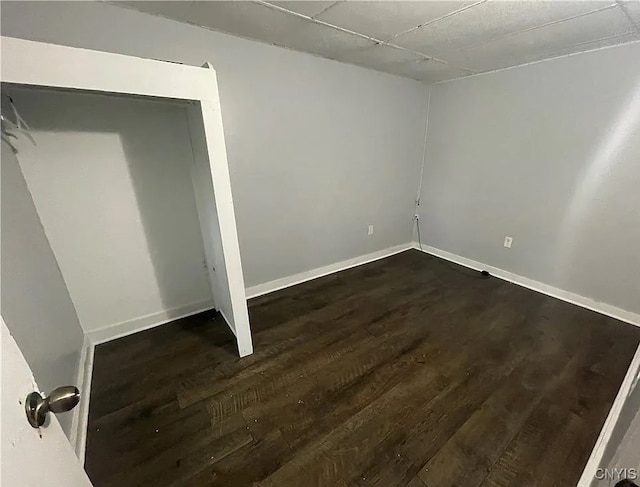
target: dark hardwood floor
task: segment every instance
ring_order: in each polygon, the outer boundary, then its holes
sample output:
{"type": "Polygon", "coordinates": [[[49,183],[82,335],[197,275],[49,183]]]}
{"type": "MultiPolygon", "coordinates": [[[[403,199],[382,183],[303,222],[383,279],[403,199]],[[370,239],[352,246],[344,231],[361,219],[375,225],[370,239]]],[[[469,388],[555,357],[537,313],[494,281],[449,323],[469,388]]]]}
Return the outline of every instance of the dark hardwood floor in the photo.
{"type": "Polygon", "coordinates": [[[220,317],[209,312],[96,347],[86,461],[88,474],[97,487],[108,486],[368,486],[574,486],[582,471],[640,339],[640,329],[494,278],[480,279],[473,272],[414,250],[251,300],[249,307],[256,353],[238,360],[233,337],[220,317]]]}

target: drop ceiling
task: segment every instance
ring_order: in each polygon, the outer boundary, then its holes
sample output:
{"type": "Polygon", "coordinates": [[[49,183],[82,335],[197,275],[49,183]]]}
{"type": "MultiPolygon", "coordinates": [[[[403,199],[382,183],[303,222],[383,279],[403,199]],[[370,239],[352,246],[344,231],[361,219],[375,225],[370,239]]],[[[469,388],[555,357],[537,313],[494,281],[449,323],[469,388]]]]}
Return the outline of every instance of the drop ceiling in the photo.
{"type": "Polygon", "coordinates": [[[591,1],[519,1],[481,0],[477,1],[178,1],[139,1],[113,2],[141,11],[227,33],[431,83],[443,81],[597,48],[640,40],[640,1],[591,1]]]}

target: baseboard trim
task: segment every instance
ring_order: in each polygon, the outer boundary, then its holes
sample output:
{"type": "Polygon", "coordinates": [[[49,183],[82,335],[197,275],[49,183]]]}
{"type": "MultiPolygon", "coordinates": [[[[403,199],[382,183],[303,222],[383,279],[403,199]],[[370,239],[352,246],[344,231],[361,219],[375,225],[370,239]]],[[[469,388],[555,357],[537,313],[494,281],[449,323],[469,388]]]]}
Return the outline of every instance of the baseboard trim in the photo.
{"type": "Polygon", "coordinates": [[[151,314],[123,322],[110,325],[94,330],[87,331],[87,335],[92,344],[96,345],[162,325],[178,319],[183,318],[215,308],[212,300],[205,300],[151,314]]]}
{"type": "Polygon", "coordinates": [[[80,392],[81,399],[79,404],[74,410],[72,422],[72,429],[70,441],[74,450],[82,465],[84,465],[85,457],[90,398],[95,346],[90,340],[85,334],[79,364],[76,384],[80,392]]]}
{"type": "Polygon", "coordinates": [[[640,369],[640,345],[638,347],[625,376],[598,438],[577,485],[579,487],[588,487],[592,485],[606,449],[611,438],[620,416],[625,402],[633,390],[633,385],[640,369]]]}
{"type": "Polygon", "coordinates": [[[314,269],[249,287],[246,290],[247,299],[253,298],[315,279],[344,270],[388,257],[390,256],[413,248],[413,243],[406,243],[375,252],[314,269]]]}
{"type": "Polygon", "coordinates": [[[636,326],[640,326],[640,315],[608,304],[604,303],[537,281],[470,259],[433,247],[424,244],[420,247],[418,243],[414,241],[413,248],[426,253],[475,270],[486,270],[494,276],[521,286],[605,315],[636,326]]]}

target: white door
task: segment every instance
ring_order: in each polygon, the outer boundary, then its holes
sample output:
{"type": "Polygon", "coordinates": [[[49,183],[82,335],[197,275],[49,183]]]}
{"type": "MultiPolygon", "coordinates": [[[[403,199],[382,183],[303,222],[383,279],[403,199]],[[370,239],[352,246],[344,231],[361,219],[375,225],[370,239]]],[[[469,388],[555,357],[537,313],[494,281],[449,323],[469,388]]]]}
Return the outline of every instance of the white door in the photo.
{"type": "Polygon", "coordinates": [[[42,428],[35,429],[28,423],[24,405],[25,399],[29,393],[40,390],[23,355],[2,319],[1,346],[2,379],[1,388],[1,428],[0,432],[1,464],[1,486],[39,487],[45,485],[56,487],[91,487],[91,483],[74,453],[68,440],[54,414],[49,414],[50,418],[42,428]]]}

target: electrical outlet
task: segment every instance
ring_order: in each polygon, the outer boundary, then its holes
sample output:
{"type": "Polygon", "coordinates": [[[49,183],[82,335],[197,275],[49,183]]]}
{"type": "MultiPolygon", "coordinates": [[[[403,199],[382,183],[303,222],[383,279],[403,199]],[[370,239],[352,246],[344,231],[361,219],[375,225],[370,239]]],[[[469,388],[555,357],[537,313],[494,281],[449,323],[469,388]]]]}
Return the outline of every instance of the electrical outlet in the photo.
{"type": "Polygon", "coordinates": [[[368,228],[368,236],[373,235],[374,231],[374,225],[369,225],[368,228]]]}
{"type": "Polygon", "coordinates": [[[505,236],[504,243],[504,247],[509,248],[511,248],[512,242],[513,241],[512,237],[508,236],[505,236]]]}

